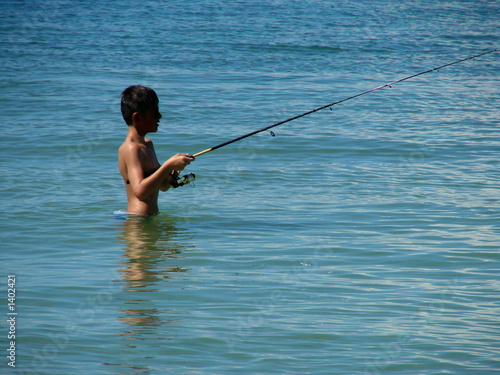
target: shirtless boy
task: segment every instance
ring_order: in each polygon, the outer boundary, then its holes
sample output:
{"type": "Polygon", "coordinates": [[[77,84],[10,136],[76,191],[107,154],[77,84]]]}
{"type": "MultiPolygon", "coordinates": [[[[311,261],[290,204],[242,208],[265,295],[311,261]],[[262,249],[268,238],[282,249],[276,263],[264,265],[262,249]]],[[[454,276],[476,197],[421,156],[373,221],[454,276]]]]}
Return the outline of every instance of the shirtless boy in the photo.
{"type": "Polygon", "coordinates": [[[152,215],[158,213],[158,198],[159,190],[166,191],[171,187],[170,180],[195,159],[187,154],[176,154],[161,165],[159,163],[151,140],[145,138],[145,134],[157,131],[161,116],[158,105],[159,101],[155,92],[150,88],[138,85],[129,87],[122,92],[121,111],[124,119],[128,126],[128,133],[124,142],[119,149],[119,169],[125,183],[128,202],[127,212],[143,215],[152,215]]]}

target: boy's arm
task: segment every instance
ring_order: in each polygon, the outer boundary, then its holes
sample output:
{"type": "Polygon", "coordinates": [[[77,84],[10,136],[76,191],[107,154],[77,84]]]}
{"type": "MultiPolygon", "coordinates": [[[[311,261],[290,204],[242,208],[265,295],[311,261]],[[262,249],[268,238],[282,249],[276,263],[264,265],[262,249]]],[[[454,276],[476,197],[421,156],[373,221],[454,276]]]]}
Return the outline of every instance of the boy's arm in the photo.
{"type": "MultiPolygon", "coordinates": [[[[170,182],[169,177],[168,177],[164,179],[160,186],[160,189],[163,193],[164,192],[170,189],[171,185],[170,182]]],[[[171,176],[170,177],[171,179],[171,176]]]]}
{"type": "Polygon", "coordinates": [[[123,151],[122,156],[125,163],[129,182],[135,196],[142,200],[146,200],[150,195],[156,191],[163,180],[161,177],[160,169],[149,177],[145,178],[140,159],[140,149],[135,145],[130,145],[123,151]]]}
{"type": "Polygon", "coordinates": [[[123,156],[127,167],[128,178],[135,195],[141,200],[146,200],[151,194],[156,192],[161,187],[165,187],[166,183],[170,186],[171,171],[181,170],[193,160],[195,159],[184,154],[178,154],[173,156],[160,166],[158,170],[150,176],[145,179],[139,157],[139,148],[131,144],[123,156]]]}
{"type": "Polygon", "coordinates": [[[160,190],[164,192],[171,188],[171,180],[178,177],[179,173],[179,171],[172,171],[163,181],[160,186],[160,190]]]}
{"type": "MultiPolygon", "coordinates": [[[[173,178],[178,176],[179,172],[180,171],[171,171],[166,178],[164,178],[160,185],[159,189],[164,192],[168,190],[172,187],[171,185],[171,181],[173,178]]],[[[153,143],[151,141],[150,146],[154,153],[155,152],[153,143]]]]}

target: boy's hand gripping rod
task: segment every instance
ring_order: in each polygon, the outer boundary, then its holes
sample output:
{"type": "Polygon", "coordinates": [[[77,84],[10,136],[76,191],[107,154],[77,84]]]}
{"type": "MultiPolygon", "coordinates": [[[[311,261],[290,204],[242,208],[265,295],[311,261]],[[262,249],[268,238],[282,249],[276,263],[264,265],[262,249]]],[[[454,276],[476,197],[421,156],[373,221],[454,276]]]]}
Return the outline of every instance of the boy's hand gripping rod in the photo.
{"type": "MultiPolygon", "coordinates": [[[[374,88],[354,95],[328,104],[319,107],[309,111],[268,126],[233,139],[220,144],[192,155],[194,158],[204,154],[254,135],[264,131],[269,131],[273,137],[274,133],[270,129],[305,116],[309,115],[313,113],[333,106],[346,101],[369,93],[386,87],[391,87],[395,84],[414,78],[421,75],[440,70],[440,69],[482,56],[499,51],[499,48],[449,63],[448,63],[441,66],[417,73],[389,83],[374,88]]],[[[183,183],[177,186],[181,186],[187,183],[194,181],[195,175],[191,173],[180,178],[176,181],[183,183]]]]}

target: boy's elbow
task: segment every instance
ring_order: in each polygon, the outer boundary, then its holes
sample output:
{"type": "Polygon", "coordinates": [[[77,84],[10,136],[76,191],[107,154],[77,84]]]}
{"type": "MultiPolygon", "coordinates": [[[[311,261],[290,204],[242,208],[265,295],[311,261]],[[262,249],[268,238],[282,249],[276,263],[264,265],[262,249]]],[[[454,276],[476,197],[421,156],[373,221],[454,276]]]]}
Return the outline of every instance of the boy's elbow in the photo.
{"type": "Polygon", "coordinates": [[[144,202],[145,201],[146,201],[148,196],[145,194],[135,194],[136,196],[139,200],[144,202]]]}
{"type": "Polygon", "coordinates": [[[146,190],[139,187],[134,189],[134,194],[139,200],[143,201],[147,200],[150,194],[146,190]]]}

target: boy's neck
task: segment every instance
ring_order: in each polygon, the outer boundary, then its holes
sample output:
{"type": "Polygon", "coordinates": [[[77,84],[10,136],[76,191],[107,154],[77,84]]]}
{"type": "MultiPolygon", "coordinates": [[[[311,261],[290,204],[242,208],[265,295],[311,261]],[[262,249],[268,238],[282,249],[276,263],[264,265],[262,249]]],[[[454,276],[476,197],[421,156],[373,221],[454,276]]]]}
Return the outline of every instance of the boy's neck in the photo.
{"type": "Polygon", "coordinates": [[[130,141],[137,143],[145,143],[145,134],[143,134],[139,133],[135,126],[129,126],[127,137],[130,141]]]}

